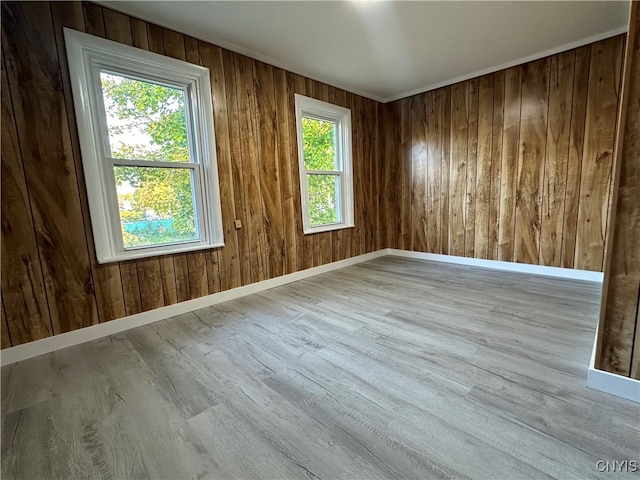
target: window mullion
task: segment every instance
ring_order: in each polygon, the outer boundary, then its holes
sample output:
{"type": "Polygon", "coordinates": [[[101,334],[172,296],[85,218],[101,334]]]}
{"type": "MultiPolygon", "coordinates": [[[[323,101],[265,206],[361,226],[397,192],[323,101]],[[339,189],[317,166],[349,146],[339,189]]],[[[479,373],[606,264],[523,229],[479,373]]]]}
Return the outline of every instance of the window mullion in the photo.
{"type": "Polygon", "coordinates": [[[336,170],[329,171],[315,170],[305,170],[306,175],[307,174],[314,175],[342,175],[343,173],[342,171],[336,170]]]}
{"type": "Polygon", "coordinates": [[[187,162],[158,161],[154,160],[128,159],[113,158],[107,158],[113,166],[129,166],[138,167],[161,168],[183,168],[195,170],[199,168],[201,164],[197,163],[187,162]]]}

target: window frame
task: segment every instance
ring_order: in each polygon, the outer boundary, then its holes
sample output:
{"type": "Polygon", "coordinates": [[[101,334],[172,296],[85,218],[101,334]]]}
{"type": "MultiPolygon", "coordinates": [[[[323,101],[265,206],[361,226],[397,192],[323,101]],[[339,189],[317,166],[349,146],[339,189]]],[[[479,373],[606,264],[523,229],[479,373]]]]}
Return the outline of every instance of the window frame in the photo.
{"type": "Polygon", "coordinates": [[[98,263],[106,263],[224,246],[209,69],[182,61],[70,29],[64,27],[64,32],[81,153],[96,253],[98,263]],[[100,71],[182,89],[185,95],[185,118],[189,140],[189,162],[177,162],[112,158],[111,154],[106,115],[100,80],[100,71]],[[153,246],[124,247],[121,229],[114,172],[114,165],[183,169],[189,169],[192,173],[198,240],[177,242],[153,246]]]}
{"type": "Polygon", "coordinates": [[[354,220],[354,202],[353,183],[351,110],[343,107],[295,93],[295,112],[298,147],[298,156],[301,198],[303,229],[303,234],[311,234],[355,227],[354,220]],[[302,127],[302,118],[309,118],[332,122],[336,124],[336,160],[341,169],[329,171],[307,170],[304,161],[304,141],[302,127]],[[315,175],[331,175],[338,176],[340,180],[340,195],[337,200],[341,221],[336,223],[311,226],[308,202],[308,186],[307,175],[315,175]]]}

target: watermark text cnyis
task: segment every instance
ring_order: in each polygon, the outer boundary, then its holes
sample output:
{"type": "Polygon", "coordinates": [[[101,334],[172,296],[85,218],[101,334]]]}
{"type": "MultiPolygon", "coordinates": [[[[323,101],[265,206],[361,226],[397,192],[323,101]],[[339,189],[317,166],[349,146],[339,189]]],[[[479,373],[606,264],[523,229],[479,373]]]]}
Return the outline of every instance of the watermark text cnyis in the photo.
{"type": "Polygon", "coordinates": [[[597,471],[601,472],[614,473],[618,473],[623,472],[632,473],[640,471],[639,462],[635,460],[600,460],[596,462],[596,467],[597,471]]]}

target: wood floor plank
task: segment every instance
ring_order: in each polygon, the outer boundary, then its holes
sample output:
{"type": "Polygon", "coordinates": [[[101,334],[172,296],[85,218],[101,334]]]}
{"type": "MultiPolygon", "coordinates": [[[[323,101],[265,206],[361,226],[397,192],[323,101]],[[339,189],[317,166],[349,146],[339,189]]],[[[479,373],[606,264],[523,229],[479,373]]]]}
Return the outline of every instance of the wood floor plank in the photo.
{"type": "MultiPolygon", "coordinates": [[[[595,467],[597,461],[636,457],[640,451],[639,405],[584,387],[599,308],[599,284],[396,257],[384,257],[216,305],[2,368],[2,436],[1,467],[3,478],[382,478],[569,478],[592,479],[605,478],[595,467]]],[[[621,472],[615,478],[634,478],[634,472],[621,472]]]]}

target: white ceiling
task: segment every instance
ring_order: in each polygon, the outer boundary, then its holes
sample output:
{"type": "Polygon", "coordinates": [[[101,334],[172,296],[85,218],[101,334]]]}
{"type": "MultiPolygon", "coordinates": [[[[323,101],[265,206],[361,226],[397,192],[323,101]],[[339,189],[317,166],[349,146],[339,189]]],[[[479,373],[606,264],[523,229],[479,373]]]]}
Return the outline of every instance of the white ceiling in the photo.
{"type": "Polygon", "coordinates": [[[380,101],[389,101],[544,56],[617,34],[626,30],[629,5],[627,1],[476,1],[416,2],[348,1],[100,1],[104,5],[289,70],[380,101]]]}

